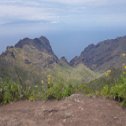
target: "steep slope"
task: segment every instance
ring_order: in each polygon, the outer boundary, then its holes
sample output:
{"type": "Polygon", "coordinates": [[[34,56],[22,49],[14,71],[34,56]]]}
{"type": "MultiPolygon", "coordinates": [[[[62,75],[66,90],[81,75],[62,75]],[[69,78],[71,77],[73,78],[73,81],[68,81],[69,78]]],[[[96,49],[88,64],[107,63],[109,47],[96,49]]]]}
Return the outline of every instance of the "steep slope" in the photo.
{"type": "Polygon", "coordinates": [[[106,40],[97,44],[97,45],[92,44],[90,45],[86,48],[84,50],[79,57],[76,57],[71,60],[70,64],[72,65],[76,65],[80,63],[82,63],[86,65],[93,70],[98,71],[102,71],[102,72],[107,70],[113,67],[118,68],[122,68],[126,63],[126,36],[122,37],[121,37],[114,39],[106,40]]]}
{"type": "Polygon", "coordinates": [[[3,53],[1,54],[0,59],[0,78],[8,79],[12,79],[12,80],[22,84],[32,84],[41,83],[42,79],[46,84],[47,82],[47,76],[50,75],[54,78],[52,79],[56,81],[58,80],[63,81],[64,84],[68,79],[69,81],[73,80],[86,82],[95,78],[95,73],[88,69],[86,66],[82,65],[80,66],[79,64],[76,68],[72,68],[67,61],[65,57],[63,57],[60,59],[58,59],[56,55],[54,53],[51,47],[48,39],[42,36],[43,37],[33,39],[27,38],[24,39],[19,41],[15,46],[7,47],[7,50],[3,53]]]}
{"type": "Polygon", "coordinates": [[[50,72],[54,77],[54,81],[57,82],[60,80],[62,81],[60,82],[65,82],[67,84],[78,84],[88,82],[97,78],[98,76],[99,75],[88,68],[83,64],[79,64],[75,67],[71,67],[69,64],[65,63],[63,64],[58,64],[54,67],[52,72],[50,72]]]}
{"type": "Polygon", "coordinates": [[[45,77],[44,73],[43,71],[48,68],[57,63],[58,61],[58,59],[53,52],[49,42],[45,37],[41,37],[39,38],[32,39],[26,38],[24,39],[19,41],[14,47],[7,47],[7,49],[0,57],[0,77],[3,78],[10,78],[15,81],[20,81],[20,83],[37,83],[40,79],[45,77]]]}

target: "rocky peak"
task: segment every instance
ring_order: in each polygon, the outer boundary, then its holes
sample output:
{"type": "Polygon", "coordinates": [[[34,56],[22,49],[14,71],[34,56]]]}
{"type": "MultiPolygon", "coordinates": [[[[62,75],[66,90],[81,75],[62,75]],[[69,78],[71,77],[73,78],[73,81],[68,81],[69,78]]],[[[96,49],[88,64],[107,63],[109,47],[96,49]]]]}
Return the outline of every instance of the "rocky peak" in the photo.
{"type": "Polygon", "coordinates": [[[70,63],[71,66],[75,66],[79,64],[80,64],[80,57],[79,56],[75,56],[70,62],[70,63]]]}
{"type": "Polygon", "coordinates": [[[33,40],[29,38],[25,38],[21,40],[14,46],[17,48],[22,48],[26,45],[29,45],[33,43],[32,41],[33,40]]]}
{"type": "Polygon", "coordinates": [[[19,41],[15,46],[17,48],[23,48],[28,45],[31,46],[32,46],[39,50],[40,51],[48,52],[50,54],[55,54],[53,52],[49,41],[46,37],[42,36],[39,38],[32,39],[28,38],[25,38],[19,41]]]}
{"type": "Polygon", "coordinates": [[[1,56],[6,58],[7,59],[11,60],[9,61],[14,61],[15,63],[20,62],[20,63],[22,66],[31,64],[38,67],[43,68],[48,67],[53,64],[58,63],[59,59],[58,58],[54,53],[52,49],[49,41],[46,37],[42,36],[40,38],[36,38],[32,39],[29,38],[25,38],[21,40],[13,47],[14,46],[10,47],[7,47],[6,51],[4,53],[3,52],[1,56]]]}
{"type": "Polygon", "coordinates": [[[65,57],[64,56],[60,58],[60,62],[63,63],[69,64],[69,63],[65,57]]]}
{"type": "Polygon", "coordinates": [[[96,47],[95,46],[94,44],[91,44],[89,45],[83,50],[87,51],[96,47]]]}
{"type": "Polygon", "coordinates": [[[82,51],[81,55],[78,57],[73,58],[70,63],[72,64],[70,65],[76,65],[82,63],[86,65],[90,68],[97,71],[104,71],[113,67],[118,68],[122,67],[122,64],[126,64],[126,58],[121,55],[126,53],[126,36],[123,37],[119,37],[115,39],[111,39],[100,42],[97,44],[96,45],[92,44],[90,45],[82,51]]]}

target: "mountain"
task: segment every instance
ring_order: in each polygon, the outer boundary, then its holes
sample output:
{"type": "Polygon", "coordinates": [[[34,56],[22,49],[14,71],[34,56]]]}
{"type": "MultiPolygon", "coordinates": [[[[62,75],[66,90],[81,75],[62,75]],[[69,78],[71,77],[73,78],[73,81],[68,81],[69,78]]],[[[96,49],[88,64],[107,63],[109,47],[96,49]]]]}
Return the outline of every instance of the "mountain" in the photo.
{"type": "Polygon", "coordinates": [[[60,58],[59,62],[61,65],[64,64],[70,65],[66,58],[64,56],[60,58]]]}
{"type": "Polygon", "coordinates": [[[49,41],[45,37],[41,36],[40,38],[31,39],[27,38],[24,39],[19,41],[14,47],[8,47],[6,51],[1,55],[4,56],[5,56],[9,58],[12,58],[16,61],[18,61],[22,62],[22,65],[26,65],[30,64],[35,65],[40,65],[41,67],[45,67],[49,65],[50,64],[57,63],[58,61],[58,59],[54,53],[50,45],[49,41]]]}
{"type": "Polygon", "coordinates": [[[84,64],[91,69],[95,71],[98,71],[103,72],[107,70],[113,68],[111,67],[118,68],[122,68],[123,65],[126,65],[126,36],[122,37],[119,37],[115,39],[111,39],[100,42],[97,44],[96,45],[92,44],[90,45],[86,48],[82,52],[77,58],[77,56],[73,58],[70,62],[70,63],[72,66],[76,66],[78,64],[82,63],[84,64]]]}
{"type": "Polygon", "coordinates": [[[59,60],[58,59],[54,53],[47,38],[46,38],[42,36],[39,38],[32,39],[26,38],[24,39],[19,41],[15,46],[7,47],[6,51],[0,55],[0,77],[3,78],[10,78],[15,81],[20,81],[20,83],[33,83],[33,80],[35,84],[36,83],[41,80],[42,76],[45,77],[45,75],[41,73],[45,70],[44,69],[48,68],[57,63],[58,63],[59,60]]]}
{"type": "Polygon", "coordinates": [[[84,65],[79,65],[75,68],[71,67],[65,57],[63,57],[60,59],[55,55],[52,49],[49,41],[46,37],[42,36],[40,38],[30,39],[31,38],[26,38],[21,40],[14,46],[7,47],[6,51],[0,55],[0,78],[3,79],[12,79],[12,80],[22,84],[32,84],[41,83],[42,79],[46,84],[48,75],[50,75],[52,76],[54,81],[60,80],[63,82],[67,80],[69,81],[74,80],[76,80],[86,82],[95,78],[96,76],[94,72],[89,69],[84,65]],[[76,74],[76,78],[75,76],[76,74]]]}
{"type": "Polygon", "coordinates": [[[46,37],[42,36],[39,38],[32,39],[26,38],[24,39],[19,41],[15,46],[17,48],[26,48],[24,47],[28,48],[25,46],[31,46],[37,49],[42,52],[45,52],[49,54],[53,54],[54,55],[53,51],[50,45],[49,41],[46,37]]]}

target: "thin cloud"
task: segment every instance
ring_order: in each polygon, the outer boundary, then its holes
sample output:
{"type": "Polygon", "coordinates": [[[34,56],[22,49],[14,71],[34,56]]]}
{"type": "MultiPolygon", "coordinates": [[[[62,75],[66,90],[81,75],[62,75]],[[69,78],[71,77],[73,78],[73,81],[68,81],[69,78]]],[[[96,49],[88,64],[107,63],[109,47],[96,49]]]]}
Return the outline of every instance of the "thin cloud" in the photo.
{"type": "Polygon", "coordinates": [[[122,4],[126,3],[126,1],[124,0],[110,0],[112,1],[108,0],[47,0],[45,1],[52,2],[59,3],[73,5],[94,5],[92,6],[98,5],[102,5],[115,4],[122,4]]]}
{"type": "Polygon", "coordinates": [[[30,6],[26,6],[25,4],[25,6],[15,3],[16,4],[9,3],[11,4],[7,4],[3,3],[5,4],[0,4],[0,22],[1,24],[6,23],[12,22],[16,20],[19,21],[17,20],[36,21],[40,21],[55,22],[53,21],[57,22],[58,18],[59,19],[54,9],[46,7],[40,8],[41,7],[30,6]]]}
{"type": "Polygon", "coordinates": [[[99,5],[100,4],[104,4],[108,1],[106,0],[48,0],[46,1],[60,3],[64,4],[75,5],[87,5],[94,4],[95,3],[99,5]]]}
{"type": "Polygon", "coordinates": [[[84,25],[85,22],[87,26],[87,23],[95,20],[98,23],[104,22],[104,24],[108,24],[108,21],[117,23],[118,22],[122,22],[122,24],[125,20],[126,9],[123,8],[126,2],[125,0],[110,0],[112,1],[106,0],[25,0],[27,1],[21,0],[3,0],[5,1],[0,0],[0,24],[12,24],[31,23],[41,23],[39,22],[46,23],[54,24],[58,23],[62,23],[64,22],[70,24],[79,23],[77,24],[83,23],[80,25],[84,25]],[[112,5],[117,5],[114,9],[112,5]],[[117,9],[120,8],[122,9],[117,9]]]}

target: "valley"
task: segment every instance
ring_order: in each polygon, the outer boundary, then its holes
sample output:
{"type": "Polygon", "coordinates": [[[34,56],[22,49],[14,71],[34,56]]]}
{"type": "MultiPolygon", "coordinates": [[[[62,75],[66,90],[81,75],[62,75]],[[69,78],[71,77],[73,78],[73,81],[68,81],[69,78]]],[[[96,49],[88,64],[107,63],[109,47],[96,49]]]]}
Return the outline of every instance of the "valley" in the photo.
{"type": "Polygon", "coordinates": [[[75,57],[69,63],[65,57],[58,58],[51,47],[49,40],[46,37],[42,36],[40,38],[36,38],[32,39],[28,38],[25,38],[19,41],[16,45],[12,46],[8,46],[6,50],[0,56],[0,126],[58,126],[80,126],[84,125],[89,126],[122,126],[126,125],[126,113],[125,109],[126,105],[126,36],[110,40],[106,40],[96,45],[89,45],[80,55],[75,57]]]}

